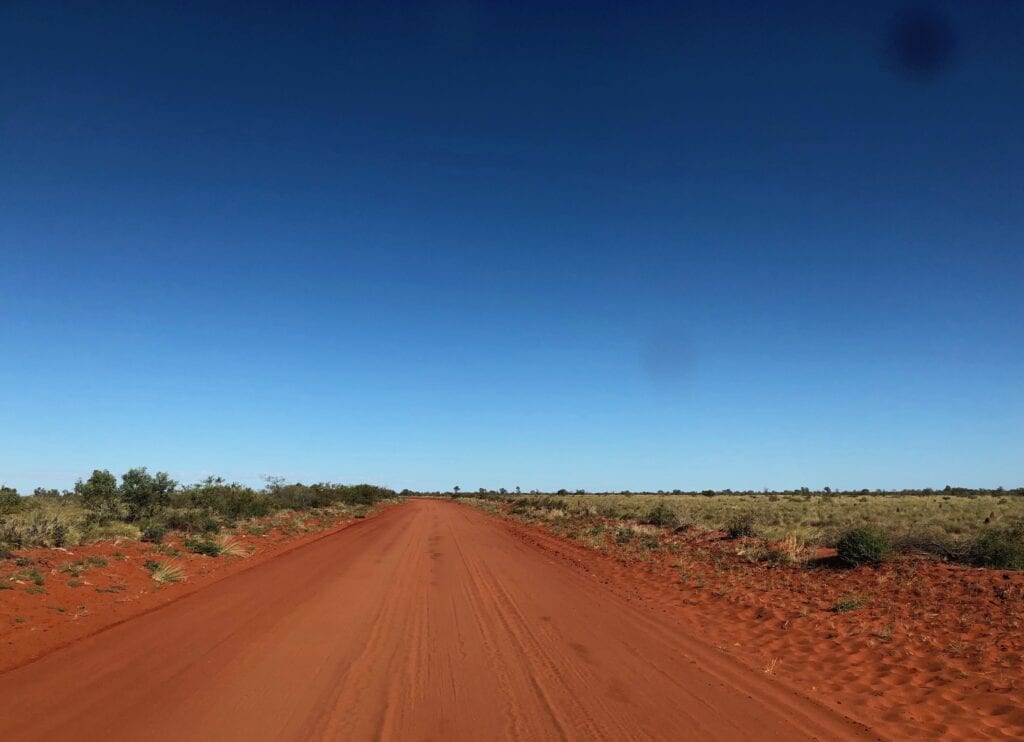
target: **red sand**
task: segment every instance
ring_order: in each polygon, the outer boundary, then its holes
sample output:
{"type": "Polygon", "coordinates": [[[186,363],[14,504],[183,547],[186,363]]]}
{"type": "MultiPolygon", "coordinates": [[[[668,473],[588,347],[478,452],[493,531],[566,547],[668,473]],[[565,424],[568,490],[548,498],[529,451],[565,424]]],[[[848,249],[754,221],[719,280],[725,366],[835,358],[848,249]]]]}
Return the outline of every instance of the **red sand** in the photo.
{"type": "Polygon", "coordinates": [[[671,617],[687,635],[700,637],[751,667],[870,726],[876,732],[891,739],[933,739],[1024,738],[1024,573],[949,565],[924,558],[904,558],[885,565],[847,569],[770,566],[751,563],[736,552],[754,544],[727,540],[721,534],[693,531],[661,537],[662,547],[677,553],[609,544],[597,550],[554,534],[539,525],[508,521],[509,529],[527,543],[575,565],[617,593],[671,617]],[[862,597],[866,604],[848,612],[835,612],[838,599],[849,596],[862,597]]]}
{"type": "MultiPolygon", "coordinates": [[[[314,516],[305,516],[306,525],[314,532],[283,533],[279,528],[260,536],[241,534],[234,538],[247,549],[253,550],[248,557],[212,557],[186,552],[177,537],[168,537],[163,545],[180,550],[181,556],[168,556],[154,551],[154,545],[126,539],[94,543],[65,549],[28,549],[15,552],[15,556],[29,562],[22,568],[12,560],[0,561],[0,585],[11,589],[0,590],[0,671],[19,666],[50,652],[59,647],[169,603],[227,576],[251,568],[298,546],[317,540],[360,521],[345,517],[320,520],[314,516]],[[150,560],[180,565],[187,575],[182,582],[158,585],[144,564],[150,560]],[[29,579],[13,582],[10,577],[35,569],[45,580],[41,590],[29,579]],[[86,562],[87,569],[77,576],[66,571],[66,565],[86,562]],[[88,558],[101,558],[107,562],[102,566],[88,564],[88,558]]],[[[272,517],[262,521],[269,525],[272,517]]]]}
{"type": "MultiPolygon", "coordinates": [[[[577,739],[859,739],[877,736],[845,717],[854,710],[836,706],[830,694],[802,695],[765,672],[753,671],[691,630],[693,609],[679,604],[678,593],[660,605],[634,595],[662,595],[657,586],[630,586],[631,571],[542,533],[445,501],[415,500],[248,569],[0,675],[0,739],[223,740],[396,739],[408,740],[577,739]]],[[[750,621],[728,618],[742,639],[750,621]]],[[[161,601],[184,591],[174,588],[159,593],[161,601]]]]}

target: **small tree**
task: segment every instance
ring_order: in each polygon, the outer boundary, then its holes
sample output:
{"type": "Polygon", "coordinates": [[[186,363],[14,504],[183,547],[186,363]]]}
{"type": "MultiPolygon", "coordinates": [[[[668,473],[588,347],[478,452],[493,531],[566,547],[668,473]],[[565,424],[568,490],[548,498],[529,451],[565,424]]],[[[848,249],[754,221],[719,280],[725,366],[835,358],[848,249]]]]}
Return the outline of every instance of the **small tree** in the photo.
{"type": "Polygon", "coordinates": [[[86,482],[78,480],[75,485],[75,492],[81,499],[83,506],[88,509],[96,520],[103,522],[123,518],[126,512],[117,483],[116,477],[107,470],[95,470],[86,482]]]}
{"type": "Polygon", "coordinates": [[[121,497],[128,509],[128,516],[130,520],[137,520],[151,514],[156,510],[167,506],[170,500],[170,496],[178,484],[164,472],[159,472],[155,475],[150,475],[145,467],[131,469],[122,476],[121,497]]]}
{"type": "Polygon", "coordinates": [[[0,513],[8,513],[13,512],[19,509],[21,504],[21,499],[16,489],[5,486],[0,486],[0,513]]]}

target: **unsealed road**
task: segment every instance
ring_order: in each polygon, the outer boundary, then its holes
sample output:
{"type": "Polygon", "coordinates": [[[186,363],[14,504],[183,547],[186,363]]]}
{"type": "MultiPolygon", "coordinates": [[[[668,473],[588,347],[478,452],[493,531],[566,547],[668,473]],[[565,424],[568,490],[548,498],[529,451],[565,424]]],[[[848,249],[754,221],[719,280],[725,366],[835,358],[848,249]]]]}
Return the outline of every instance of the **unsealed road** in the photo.
{"type": "Polygon", "coordinates": [[[0,676],[0,740],[330,740],[666,739],[844,739],[862,736],[859,728],[685,635],[666,618],[625,601],[583,573],[512,537],[504,523],[470,508],[444,501],[413,500],[350,528],[300,548],[0,676]]]}

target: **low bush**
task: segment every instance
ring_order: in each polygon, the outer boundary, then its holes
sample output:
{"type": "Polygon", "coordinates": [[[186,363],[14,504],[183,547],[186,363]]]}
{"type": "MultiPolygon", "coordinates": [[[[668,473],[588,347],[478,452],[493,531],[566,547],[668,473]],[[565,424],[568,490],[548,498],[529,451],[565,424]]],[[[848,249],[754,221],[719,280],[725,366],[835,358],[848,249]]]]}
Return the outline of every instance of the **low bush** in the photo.
{"type": "Polygon", "coordinates": [[[978,566],[994,568],[1019,570],[1024,569],[1024,524],[1008,528],[991,528],[982,532],[969,548],[969,562],[978,566]]]}
{"type": "Polygon", "coordinates": [[[21,508],[22,500],[18,493],[15,489],[5,486],[0,486],[0,513],[15,513],[21,508]]]}
{"type": "Polygon", "coordinates": [[[628,543],[632,541],[636,534],[633,530],[627,527],[618,527],[615,532],[615,542],[620,545],[628,543]]]}
{"type": "Polygon", "coordinates": [[[912,533],[892,538],[892,547],[896,553],[908,555],[912,554],[923,555],[943,560],[962,561],[964,554],[964,545],[946,533],[937,531],[912,533]]]}
{"type": "Polygon", "coordinates": [[[192,536],[185,539],[183,544],[187,550],[193,553],[202,554],[213,557],[218,557],[221,553],[220,546],[215,542],[207,537],[192,536]]]}
{"type": "Polygon", "coordinates": [[[782,541],[774,544],[770,543],[754,546],[745,550],[743,554],[749,562],[761,562],[776,566],[790,566],[799,564],[807,561],[809,557],[808,551],[799,541],[795,535],[791,535],[782,541]]]}
{"type": "Polygon", "coordinates": [[[162,513],[161,522],[169,530],[175,530],[187,533],[214,533],[218,531],[220,526],[216,519],[206,511],[200,508],[190,507],[192,508],[169,508],[162,513]]]}
{"type": "Polygon", "coordinates": [[[193,553],[202,554],[213,557],[226,556],[246,557],[249,553],[241,542],[233,537],[224,535],[213,539],[208,536],[194,536],[185,539],[184,545],[187,550],[193,553]]]}
{"type": "Polygon", "coordinates": [[[756,535],[756,527],[757,523],[755,515],[751,512],[747,511],[741,511],[731,514],[725,525],[725,530],[729,539],[738,539],[744,537],[752,537],[756,535]]]}
{"type": "Polygon", "coordinates": [[[533,508],[532,504],[527,499],[518,499],[511,504],[508,512],[513,515],[524,515],[531,511],[533,508]]]}
{"type": "Polygon", "coordinates": [[[51,512],[40,509],[33,509],[23,506],[21,512],[15,515],[0,516],[0,546],[10,549],[30,548],[40,546],[56,548],[77,544],[82,536],[81,529],[82,521],[80,517],[70,517],[60,512],[51,512]]]}
{"type": "Polygon", "coordinates": [[[159,523],[148,523],[142,530],[141,541],[151,543],[160,544],[167,533],[167,527],[159,523]]]}
{"type": "Polygon", "coordinates": [[[660,501],[640,517],[639,522],[645,524],[668,528],[674,528],[679,525],[680,519],[677,513],[664,501],[660,501]]]}
{"type": "Polygon", "coordinates": [[[839,539],[836,546],[838,559],[844,564],[851,566],[880,563],[891,557],[893,550],[892,543],[886,534],[877,529],[869,527],[858,527],[844,532],[839,539]]]}
{"type": "Polygon", "coordinates": [[[132,524],[116,521],[112,521],[104,523],[94,523],[87,528],[83,540],[86,541],[92,541],[112,539],[123,539],[138,540],[141,536],[141,530],[136,526],[132,524]]]}

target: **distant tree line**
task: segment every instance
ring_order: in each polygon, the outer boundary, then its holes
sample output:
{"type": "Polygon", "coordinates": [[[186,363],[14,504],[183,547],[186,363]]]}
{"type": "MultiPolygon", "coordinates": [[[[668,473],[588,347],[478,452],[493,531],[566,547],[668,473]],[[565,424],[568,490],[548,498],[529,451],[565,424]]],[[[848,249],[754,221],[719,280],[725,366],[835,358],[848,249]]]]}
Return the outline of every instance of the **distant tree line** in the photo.
{"type": "Polygon", "coordinates": [[[215,532],[239,519],[265,516],[281,510],[303,510],[341,505],[352,506],[370,506],[397,495],[393,490],[371,484],[287,483],[277,478],[268,478],[266,486],[258,489],[227,481],[219,477],[209,477],[198,483],[182,486],[164,472],[151,473],[144,467],[129,469],[119,478],[107,470],[95,470],[86,480],[78,480],[71,491],[38,488],[29,496],[21,496],[12,487],[0,486],[0,550],[38,545],[61,546],[115,534],[136,535],[158,541],[167,530],[191,532],[215,532]]]}
{"type": "Polygon", "coordinates": [[[613,495],[623,496],[648,495],[693,497],[746,496],[892,496],[911,496],[932,497],[938,495],[961,497],[1000,496],[1024,496],[1024,487],[1014,488],[969,488],[948,485],[941,489],[926,488],[893,490],[867,489],[835,490],[827,486],[817,490],[806,487],[784,490],[737,490],[727,489],[681,490],[633,491],[629,490],[613,491],[589,491],[582,489],[560,489],[553,491],[532,490],[525,494],[516,486],[512,492],[505,488],[492,489],[484,488],[468,492],[456,485],[449,491],[416,491],[408,489],[400,491],[402,496],[419,497],[471,497],[489,499],[509,498],[524,494],[539,496],[592,495],[596,496],[613,495]]]}

